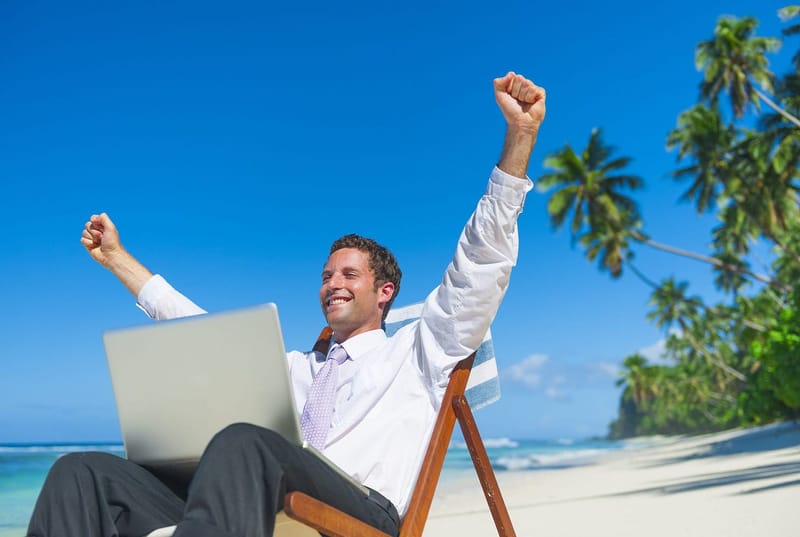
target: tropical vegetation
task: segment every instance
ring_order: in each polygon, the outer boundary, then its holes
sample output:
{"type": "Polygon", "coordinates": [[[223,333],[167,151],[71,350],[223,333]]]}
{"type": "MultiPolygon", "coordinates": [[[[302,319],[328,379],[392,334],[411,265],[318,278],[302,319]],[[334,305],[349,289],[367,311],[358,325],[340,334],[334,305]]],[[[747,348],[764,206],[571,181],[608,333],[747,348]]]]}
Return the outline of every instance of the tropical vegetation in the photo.
{"type": "MultiPolygon", "coordinates": [[[[702,74],[698,103],[678,116],[676,128],[667,136],[667,147],[676,154],[677,167],[670,177],[686,187],[682,197],[700,213],[715,213],[719,223],[710,231],[710,251],[694,252],[656,241],[648,232],[634,195],[645,184],[642,178],[627,172],[632,160],[606,143],[599,128],[591,132],[587,145],[578,152],[569,145],[545,158],[548,171],[537,182],[549,192],[548,211],[554,228],[567,227],[574,243],[582,248],[587,259],[616,279],[629,272],[651,288],[649,320],[665,330],[665,355],[655,363],[638,354],[625,357],[618,384],[622,389],[618,418],[609,425],[611,438],[648,434],[696,433],[800,417],[800,216],[798,171],[800,148],[800,50],[792,58],[793,70],[779,77],[769,69],[768,55],[778,53],[784,39],[756,36],[756,18],[720,17],[712,36],[696,46],[696,66],[702,74]],[[674,276],[655,282],[636,266],[632,248],[648,247],[708,264],[724,300],[711,305],[689,292],[689,283],[674,276]],[[771,252],[766,268],[754,268],[754,248],[768,246],[771,252]]],[[[780,9],[784,38],[800,33],[800,5],[780,9]]]]}

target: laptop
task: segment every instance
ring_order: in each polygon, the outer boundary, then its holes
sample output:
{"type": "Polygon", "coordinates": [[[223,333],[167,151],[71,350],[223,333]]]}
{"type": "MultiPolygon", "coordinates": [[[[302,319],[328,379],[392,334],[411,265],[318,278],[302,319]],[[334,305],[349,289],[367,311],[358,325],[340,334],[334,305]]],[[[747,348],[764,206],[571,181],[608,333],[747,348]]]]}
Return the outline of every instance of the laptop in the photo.
{"type": "Polygon", "coordinates": [[[228,425],[243,422],[271,429],[319,457],[362,492],[368,495],[368,490],[311,446],[304,442],[297,413],[276,305],[271,303],[250,308],[165,321],[132,328],[107,331],[103,337],[127,459],[173,477],[189,479],[207,444],[215,434],[228,425]]]}

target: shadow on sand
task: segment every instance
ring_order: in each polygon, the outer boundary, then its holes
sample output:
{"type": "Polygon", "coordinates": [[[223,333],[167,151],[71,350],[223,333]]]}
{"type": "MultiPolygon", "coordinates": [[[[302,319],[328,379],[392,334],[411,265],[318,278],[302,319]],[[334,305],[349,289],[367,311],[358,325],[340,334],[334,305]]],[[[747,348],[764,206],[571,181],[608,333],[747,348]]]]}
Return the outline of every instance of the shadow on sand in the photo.
{"type": "MultiPolygon", "coordinates": [[[[761,427],[708,435],[708,441],[704,443],[704,436],[686,439],[692,443],[693,447],[687,455],[659,457],[643,466],[655,467],[714,458],[763,453],[786,449],[796,448],[800,453],[800,427],[792,423],[781,423],[761,427]],[[720,440],[720,434],[726,435],[720,440]]],[[[759,481],[767,479],[779,479],[798,476],[798,478],[736,492],[736,494],[753,494],[783,488],[800,486],[800,462],[794,456],[790,462],[776,463],[728,471],[698,474],[681,480],[614,494],[609,496],[627,496],[637,494],[672,494],[759,481]]]]}

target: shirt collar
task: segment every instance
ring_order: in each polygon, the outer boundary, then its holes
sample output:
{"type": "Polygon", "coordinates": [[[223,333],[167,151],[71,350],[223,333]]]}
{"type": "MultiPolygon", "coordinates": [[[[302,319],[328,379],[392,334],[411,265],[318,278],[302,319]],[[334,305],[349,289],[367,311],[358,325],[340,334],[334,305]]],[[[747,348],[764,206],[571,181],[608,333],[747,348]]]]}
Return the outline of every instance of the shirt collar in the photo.
{"type": "Polygon", "coordinates": [[[376,329],[359,334],[346,340],[340,344],[347,351],[349,359],[357,360],[371,350],[386,341],[387,337],[385,333],[382,329],[376,329]]]}

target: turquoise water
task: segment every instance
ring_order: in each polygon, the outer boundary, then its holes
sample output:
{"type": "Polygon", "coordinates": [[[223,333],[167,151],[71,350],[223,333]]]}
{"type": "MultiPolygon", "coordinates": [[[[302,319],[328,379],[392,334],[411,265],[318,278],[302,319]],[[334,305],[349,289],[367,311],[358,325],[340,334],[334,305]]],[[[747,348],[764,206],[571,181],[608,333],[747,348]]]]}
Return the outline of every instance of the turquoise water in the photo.
{"type": "MultiPolygon", "coordinates": [[[[22,537],[40,489],[50,467],[57,458],[67,453],[79,451],[106,451],[123,457],[123,447],[118,444],[72,444],[0,445],[0,537],[22,537]]],[[[485,444],[493,466],[498,472],[511,471],[515,472],[562,468],[588,463],[602,453],[621,448],[624,444],[604,441],[542,441],[501,439],[486,439],[485,444]]],[[[447,480],[449,475],[455,475],[472,466],[468,451],[462,443],[454,442],[448,451],[441,480],[447,480]]]]}
{"type": "Polygon", "coordinates": [[[40,489],[50,467],[57,458],[69,452],[84,451],[103,451],[123,455],[123,447],[117,444],[72,444],[0,445],[0,537],[19,537],[23,535],[40,489]]]}

